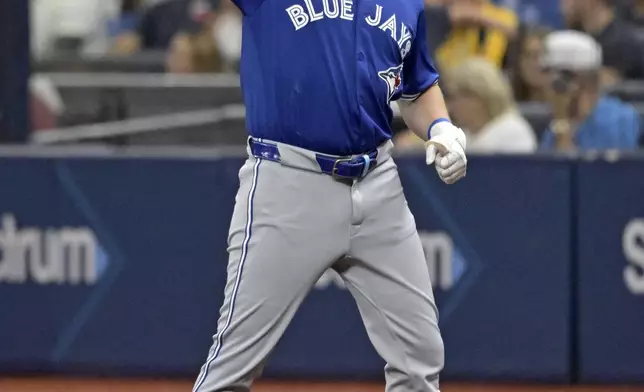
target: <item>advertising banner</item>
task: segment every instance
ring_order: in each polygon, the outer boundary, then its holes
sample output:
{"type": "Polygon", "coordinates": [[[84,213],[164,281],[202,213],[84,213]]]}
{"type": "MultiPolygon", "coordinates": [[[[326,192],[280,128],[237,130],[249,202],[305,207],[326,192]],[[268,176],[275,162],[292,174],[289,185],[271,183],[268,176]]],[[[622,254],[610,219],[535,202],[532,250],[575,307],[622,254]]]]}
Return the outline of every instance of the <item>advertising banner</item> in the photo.
{"type": "MultiPolygon", "coordinates": [[[[226,278],[226,238],[242,160],[105,159],[97,158],[3,158],[0,162],[0,320],[0,370],[5,371],[54,371],[72,373],[194,376],[205,359],[215,327],[226,278]]],[[[422,240],[435,289],[446,348],[446,378],[567,380],[569,372],[570,322],[570,168],[568,163],[536,159],[472,158],[470,174],[462,183],[447,187],[438,181],[435,171],[418,158],[399,158],[401,179],[422,240]]],[[[371,346],[354,302],[336,274],[328,272],[318,282],[270,359],[265,376],[381,378],[384,364],[371,346]]]]}
{"type": "Polygon", "coordinates": [[[578,273],[578,326],[580,379],[586,382],[644,382],[644,183],[641,179],[644,160],[639,159],[620,160],[614,161],[599,160],[580,164],[578,168],[578,192],[579,196],[577,269],[578,273]]]}

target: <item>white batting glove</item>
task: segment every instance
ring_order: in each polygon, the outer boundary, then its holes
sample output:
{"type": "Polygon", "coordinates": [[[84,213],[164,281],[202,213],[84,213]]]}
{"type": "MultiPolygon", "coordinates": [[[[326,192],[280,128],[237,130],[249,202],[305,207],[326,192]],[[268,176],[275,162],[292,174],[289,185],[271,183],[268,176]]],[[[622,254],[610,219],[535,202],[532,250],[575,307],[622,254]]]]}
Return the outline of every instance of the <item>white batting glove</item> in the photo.
{"type": "Polygon", "coordinates": [[[426,144],[426,161],[427,165],[435,164],[437,172],[442,181],[451,185],[466,175],[467,163],[467,159],[465,154],[466,142],[466,137],[463,131],[449,122],[445,121],[433,125],[430,129],[430,139],[426,144]]]}

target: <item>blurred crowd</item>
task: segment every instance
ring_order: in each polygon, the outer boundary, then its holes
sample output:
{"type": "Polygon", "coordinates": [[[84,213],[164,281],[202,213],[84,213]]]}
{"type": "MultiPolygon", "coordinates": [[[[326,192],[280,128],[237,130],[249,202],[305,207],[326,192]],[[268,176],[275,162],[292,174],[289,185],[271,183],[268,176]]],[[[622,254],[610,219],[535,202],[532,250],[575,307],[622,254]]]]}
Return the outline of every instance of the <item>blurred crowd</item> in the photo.
{"type": "MultiPolygon", "coordinates": [[[[475,152],[527,153],[539,150],[606,149],[634,150],[644,142],[641,122],[644,114],[637,102],[625,102],[608,93],[611,88],[644,79],[644,0],[559,0],[565,27],[556,31],[549,27],[524,23],[514,11],[489,0],[425,0],[429,49],[442,78],[441,83],[454,121],[468,133],[468,150],[475,152]],[[546,123],[528,119],[520,108],[533,103],[549,108],[550,114],[546,123]]],[[[162,53],[166,71],[172,73],[236,72],[241,52],[241,15],[230,0],[30,0],[32,4],[32,56],[37,59],[71,53],[89,56],[132,56],[144,52],[162,53]]],[[[395,142],[400,149],[422,148],[422,141],[404,130],[396,135],[395,142]]]]}
{"type": "MultiPolygon", "coordinates": [[[[644,79],[644,1],[594,0],[559,0],[565,26],[557,31],[547,27],[523,23],[514,11],[485,0],[426,0],[427,10],[428,41],[434,60],[442,75],[442,83],[453,120],[468,133],[468,150],[475,152],[529,153],[539,150],[633,150],[642,145],[642,116],[632,102],[624,102],[607,92],[612,88],[644,79]],[[539,103],[550,110],[549,122],[528,121],[519,108],[539,103]]],[[[397,146],[419,149],[422,143],[407,131],[397,136],[397,146]]]]}
{"type": "Polygon", "coordinates": [[[186,73],[228,72],[236,70],[241,52],[241,15],[230,0],[31,0],[32,54],[35,59],[72,54],[86,56],[127,56],[142,52],[157,52],[165,55],[165,62],[168,72],[186,73]]]}

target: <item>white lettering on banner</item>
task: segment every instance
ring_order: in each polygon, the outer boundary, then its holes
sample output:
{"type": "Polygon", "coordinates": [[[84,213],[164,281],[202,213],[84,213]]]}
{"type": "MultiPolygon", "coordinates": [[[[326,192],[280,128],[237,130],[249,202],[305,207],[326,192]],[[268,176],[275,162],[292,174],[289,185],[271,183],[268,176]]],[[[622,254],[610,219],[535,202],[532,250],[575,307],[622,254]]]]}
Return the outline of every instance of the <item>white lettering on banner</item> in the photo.
{"type": "Polygon", "coordinates": [[[450,290],[454,286],[453,261],[453,257],[454,249],[453,242],[450,236],[443,232],[419,232],[419,234],[428,266],[433,287],[437,287],[444,291],[450,290]]]}
{"type": "MultiPolygon", "coordinates": [[[[286,11],[296,31],[305,27],[310,23],[324,19],[337,19],[338,17],[343,20],[350,21],[354,21],[353,6],[353,0],[321,0],[322,4],[316,9],[312,0],[303,0],[304,5],[298,4],[291,5],[286,11]]],[[[374,13],[364,18],[368,25],[378,28],[384,32],[388,32],[391,37],[397,44],[401,52],[403,59],[411,49],[411,32],[408,26],[401,22],[399,31],[397,14],[393,14],[384,22],[382,22],[383,14],[383,7],[376,3],[374,13]]]]}
{"type": "Polygon", "coordinates": [[[88,228],[70,228],[52,229],[28,228],[18,229],[15,217],[11,215],[3,215],[1,219],[0,234],[0,283],[25,284],[29,279],[38,284],[68,284],[75,285],[82,284],[93,285],[97,280],[97,273],[96,256],[97,242],[94,233],[88,228]]]}
{"type": "Polygon", "coordinates": [[[622,245],[625,258],[631,264],[625,267],[623,275],[626,287],[633,295],[644,295],[644,219],[634,219],[627,224],[624,230],[622,238],[622,245]]]}

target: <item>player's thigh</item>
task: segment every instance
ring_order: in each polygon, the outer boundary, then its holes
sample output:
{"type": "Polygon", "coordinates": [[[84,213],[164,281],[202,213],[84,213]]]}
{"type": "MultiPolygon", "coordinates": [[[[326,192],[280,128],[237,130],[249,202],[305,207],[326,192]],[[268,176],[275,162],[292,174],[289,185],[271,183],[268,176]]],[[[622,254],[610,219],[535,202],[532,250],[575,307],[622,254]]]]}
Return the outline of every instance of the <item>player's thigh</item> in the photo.
{"type": "Polygon", "coordinates": [[[389,391],[399,390],[392,386],[414,384],[413,390],[424,391],[435,391],[438,376],[444,365],[444,348],[438,324],[438,313],[434,302],[428,269],[418,235],[414,233],[394,244],[386,241],[380,244],[362,248],[353,255],[357,260],[341,273],[347,286],[355,298],[369,336],[377,351],[387,362],[386,373],[389,391]]]}
{"type": "Polygon", "coordinates": [[[407,296],[412,300],[421,302],[425,307],[435,308],[428,266],[417,230],[415,220],[406,201],[395,163],[391,159],[375,170],[373,177],[368,177],[359,188],[364,203],[365,219],[351,239],[350,255],[358,259],[371,270],[379,273],[360,275],[361,280],[367,280],[370,284],[375,282],[377,288],[381,286],[407,296]]]}
{"type": "Polygon", "coordinates": [[[390,241],[370,242],[363,247],[354,248],[352,256],[357,261],[343,272],[343,277],[363,295],[376,306],[391,323],[404,324],[408,327],[419,326],[424,328],[412,328],[418,332],[417,339],[423,339],[423,334],[430,330],[438,331],[438,313],[433,294],[429,271],[421,243],[418,235],[415,231],[395,243],[390,241]]]}
{"type": "Polygon", "coordinates": [[[350,207],[347,187],[335,183],[327,176],[286,167],[274,162],[251,158],[240,171],[240,186],[228,236],[229,264],[228,269],[229,277],[228,292],[236,282],[230,278],[242,274],[237,284],[243,288],[246,284],[250,288],[237,294],[238,299],[265,305],[269,308],[283,306],[297,290],[314,284],[318,277],[332,262],[343,254],[348,246],[348,221],[350,207]]]}
{"type": "Polygon", "coordinates": [[[387,355],[394,360],[401,355],[406,356],[405,363],[421,363],[431,365],[423,367],[430,372],[441,367],[443,359],[443,347],[438,324],[438,314],[433,295],[429,271],[420,239],[417,232],[414,218],[409,209],[403,193],[395,164],[391,160],[374,172],[375,176],[364,182],[360,190],[365,202],[365,220],[352,238],[350,255],[358,261],[342,273],[356,298],[371,337],[386,347],[387,355]],[[408,354],[401,354],[405,349],[408,354]]]}
{"type": "Polygon", "coordinates": [[[350,187],[335,182],[328,176],[287,167],[271,161],[250,158],[240,171],[240,183],[228,237],[229,263],[225,297],[212,347],[195,385],[204,387],[204,391],[221,390],[247,390],[262,367],[263,363],[283,333],[305,296],[323,272],[338,258],[347,252],[350,222],[350,187]]]}

